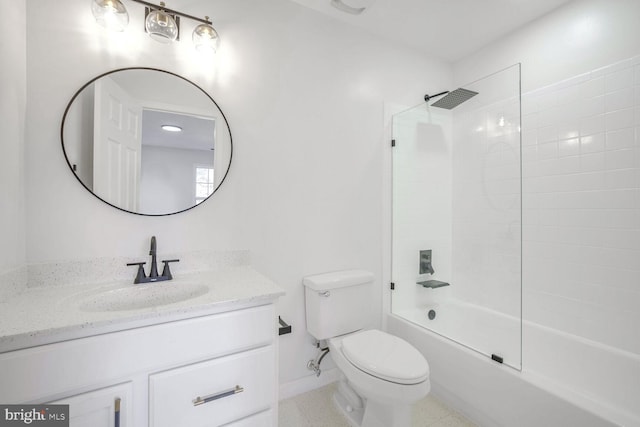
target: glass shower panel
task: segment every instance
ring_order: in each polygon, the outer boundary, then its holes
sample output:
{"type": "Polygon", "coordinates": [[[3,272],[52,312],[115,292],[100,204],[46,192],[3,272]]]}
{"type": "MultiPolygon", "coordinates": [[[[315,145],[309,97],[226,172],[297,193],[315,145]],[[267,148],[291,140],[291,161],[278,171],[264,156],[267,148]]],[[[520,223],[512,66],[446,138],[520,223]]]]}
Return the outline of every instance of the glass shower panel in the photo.
{"type": "Polygon", "coordinates": [[[515,368],[521,369],[521,201],[520,110],[520,66],[516,65],[463,87],[477,94],[459,104],[442,96],[393,116],[393,208],[392,275],[395,288],[392,294],[392,313],[515,368]]]}

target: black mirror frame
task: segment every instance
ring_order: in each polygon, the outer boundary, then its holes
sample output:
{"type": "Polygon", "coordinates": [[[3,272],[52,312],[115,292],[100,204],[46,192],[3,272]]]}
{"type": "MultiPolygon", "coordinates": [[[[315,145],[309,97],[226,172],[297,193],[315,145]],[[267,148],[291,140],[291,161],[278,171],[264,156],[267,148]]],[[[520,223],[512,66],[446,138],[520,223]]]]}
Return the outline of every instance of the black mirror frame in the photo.
{"type": "Polygon", "coordinates": [[[199,86],[187,79],[175,73],[160,69],[149,67],[128,67],[111,70],[95,77],[83,85],[73,96],[66,107],[62,118],[60,130],[60,137],[63,153],[68,166],[73,175],[88,192],[104,203],[121,211],[137,215],[157,217],[174,215],[180,213],[190,210],[202,204],[211,198],[216,191],[222,186],[231,168],[233,153],[233,139],[230,127],[226,117],[223,111],[211,96],[199,86]],[[85,184],[75,172],[73,166],[70,162],[65,149],[64,140],[64,127],[66,118],[73,103],[83,90],[97,80],[105,76],[118,72],[129,70],[144,70],[160,72],[174,76],[183,80],[189,83],[201,91],[216,107],[220,112],[229,132],[229,164],[222,179],[210,195],[199,203],[182,210],[174,212],[159,214],[151,214],[129,211],[106,201],[96,194],[89,188],[85,184]]]}

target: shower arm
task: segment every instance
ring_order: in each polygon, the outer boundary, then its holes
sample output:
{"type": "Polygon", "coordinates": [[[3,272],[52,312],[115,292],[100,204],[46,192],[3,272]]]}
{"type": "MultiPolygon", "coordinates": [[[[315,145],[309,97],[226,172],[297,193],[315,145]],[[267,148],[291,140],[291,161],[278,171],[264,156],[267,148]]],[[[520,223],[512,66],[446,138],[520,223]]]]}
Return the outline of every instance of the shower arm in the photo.
{"type": "Polygon", "coordinates": [[[445,91],[434,95],[430,95],[426,94],[424,97],[425,102],[427,102],[436,97],[448,94],[449,92],[450,91],[445,91]]]}

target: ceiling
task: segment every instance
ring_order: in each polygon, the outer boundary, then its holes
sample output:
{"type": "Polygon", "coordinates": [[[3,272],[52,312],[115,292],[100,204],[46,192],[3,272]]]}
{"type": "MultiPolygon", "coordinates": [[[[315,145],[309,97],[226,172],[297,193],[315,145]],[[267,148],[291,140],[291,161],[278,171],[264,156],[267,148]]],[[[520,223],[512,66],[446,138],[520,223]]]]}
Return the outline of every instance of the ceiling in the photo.
{"type": "Polygon", "coordinates": [[[132,68],[112,73],[104,77],[109,77],[129,95],[130,102],[140,106],[143,110],[142,125],[142,145],[147,146],[156,146],[172,148],[209,151],[213,149],[216,127],[215,118],[221,115],[215,103],[208,97],[204,91],[187,80],[178,77],[172,74],[151,69],[140,69],[132,68]],[[173,125],[182,128],[182,132],[169,132],[161,129],[161,125],[173,125]]]}
{"type": "Polygon", "coordinates": [[[142,131],[142,144],[146,146],[157,146],[169,148],[212,151],[214,146],[215,122],[213,119],[202,118],[186,114],[146,109],[143,110],[142,131]],[[162,125],[171,125],[180,127],[182,132],[168,132],[162,129],[162,125]]]}
{"type": "Polygon", "coordinates": [[[428,55],[437,57],[452,62],[461,59],[488,44],[560,6],[571,0],[340,0],[348,6],[355,7],[368,6],[364,12],[359,15],[352,15],[339,10],[331,5],[331,0],[291,0],[297,3],[359,28],[419,50],[428,55]]]}

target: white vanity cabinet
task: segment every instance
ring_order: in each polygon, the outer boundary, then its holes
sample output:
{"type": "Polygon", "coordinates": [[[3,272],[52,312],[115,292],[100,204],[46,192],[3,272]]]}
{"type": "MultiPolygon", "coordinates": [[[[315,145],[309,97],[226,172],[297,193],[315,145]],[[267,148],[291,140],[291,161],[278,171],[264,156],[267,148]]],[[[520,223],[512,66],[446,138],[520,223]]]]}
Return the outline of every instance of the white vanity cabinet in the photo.
{"type": "Polygon", "coordinates": [[[224,426],[248,427],[277,426],[277,318],[273,303],[261,305],[192,318],[24,349],[0,354],[0,403],[62,403],[70,405],[71,427],[115,427],[115,401],[120,400],[120,427],[177,427],[224,426]]]}

